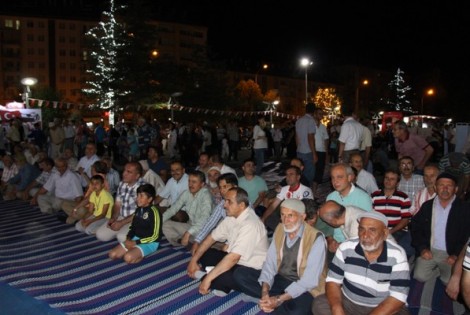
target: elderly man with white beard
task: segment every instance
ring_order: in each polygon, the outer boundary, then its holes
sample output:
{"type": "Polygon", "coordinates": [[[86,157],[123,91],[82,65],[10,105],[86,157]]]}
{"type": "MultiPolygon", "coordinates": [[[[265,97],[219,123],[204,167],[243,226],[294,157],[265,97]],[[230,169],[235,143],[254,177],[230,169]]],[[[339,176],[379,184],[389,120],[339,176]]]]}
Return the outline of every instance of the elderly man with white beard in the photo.
{"type": "Polygon", "coordinates": [[[286,199],[281,204],[281,222],[277,227],[274,233],[272,242],[269,248],[262,270],[257,270],[240,267],[234,273],[234,278],[240,290],[247,295],[246,300],[251,300],[255,298],[262,312],[277,314],[310,314],[311,304],[315,297],[324,293],[327,266],[326,261],[326,242],[322,233],[305,223],[305,206],[302,201],[295,199],[286,199]]]}
{"type": "Polygon", "coordinates": [[[387,239],[389,233],[387,217],[381,213],[374,211],[365,212],[358,217],[359,227],[359,238],[353,238],[341,243],[330,265],[326,282],[326,294],[318,297],[313,301],[312,313],[325,315],[330,314],[362,315],[369,314],[410,314],[405,305],[409,291],[410,275],[408,261],[404,250],[394,242],[387,239]]]}

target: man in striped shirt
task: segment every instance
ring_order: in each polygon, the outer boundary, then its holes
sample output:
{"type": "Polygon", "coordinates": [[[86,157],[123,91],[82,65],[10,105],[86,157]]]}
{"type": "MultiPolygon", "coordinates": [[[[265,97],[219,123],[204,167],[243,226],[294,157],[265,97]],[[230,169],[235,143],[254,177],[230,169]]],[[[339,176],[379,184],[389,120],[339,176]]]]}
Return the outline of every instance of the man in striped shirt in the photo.
{"type": "Polygon", "coordinates": [[[467,246],[464,260],[463,265],[463,273],[461,281],[462,293],[463,297],[468,308],[470,308],[470,241],[469,241],[467,246]]]}
{"type": "Polygon", "coordinates": [[[404,250],[394,242],[386,239],[389,233],[387,216],[375,211],[364,213],[358,217],[359,225],[359,238],[349,239],[340,245],[330,266],[326,282],[326,294],[318,297],[314,300],[312,310],[314,314],[352,314],[356,315],[369,314],[410,314],[405,305],[408,296],[410,275],[408,262],[404,250]]]}
{"type": "Polygon", "coordinates": [[[371,196],[373,209],[384,214],[388,219],[388,227],[392,235],[401,247],[402,246],[405,250],[409,258],[414,254],[414,250],[411,245],[411,237],[408,229],[408,225],[412,215],[410,211],[411,203],[407,194],[397,189],[400,178],[398,171],[392,170],[385,171],[384,180],[384,189],[373,192],[371,196]]]}

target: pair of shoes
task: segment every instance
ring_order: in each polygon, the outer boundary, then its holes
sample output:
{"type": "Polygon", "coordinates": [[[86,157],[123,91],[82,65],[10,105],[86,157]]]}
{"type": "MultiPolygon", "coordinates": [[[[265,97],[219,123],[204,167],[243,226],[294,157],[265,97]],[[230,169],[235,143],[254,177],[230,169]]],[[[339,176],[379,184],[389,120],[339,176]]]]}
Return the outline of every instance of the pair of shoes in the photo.
{"type": "Polygon", "coordinates": [[[211,291],[214,295],[220,297],[224,297],[230,293],[231,291],[228,293],[225,292],[221,290],[219,290],[215,289],[211,291]]]}
{"type": "Polygon", "coordinates": [[[201,280],[206,274],[207,273],[199,270],[195,272],[195,277],[197,280],[201,280]]]}

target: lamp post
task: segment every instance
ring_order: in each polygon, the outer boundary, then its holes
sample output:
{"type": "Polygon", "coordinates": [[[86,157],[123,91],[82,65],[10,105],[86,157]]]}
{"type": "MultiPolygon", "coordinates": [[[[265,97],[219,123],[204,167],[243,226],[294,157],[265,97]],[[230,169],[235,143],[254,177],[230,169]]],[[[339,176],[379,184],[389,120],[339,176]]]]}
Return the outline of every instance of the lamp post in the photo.
{"type": "Polygon", "coordinates": [[[21,84],[25,86],[24,87],[23,99],[25,103],[25,107],[28,108],[29,108],[29,96],[31,95],[31,91],[30,87],[36,84],[38,80],[36,78],[32,77],[26,77],[21,80],[21,84]]]}
{"type": "Polygon", "coordinates": [[[168,108],[170,109],[171,117],[171,121],[173,124],[174,120],[174,116],[173,105],[178,103],[177,98],[183,94],[182,92],[176,92],[172,94],[171,95],[168,101],[168,108]]]}
{"type": "MultiPolygon", "coordinates": [[[[359,93],[360,85],[358,85],[356,86],[355,101],[355,113],[358,114],[359,112],[359,93]]],[[[369,83],[370,82],[366,79],[361,82],[361,83],[363,86],[367,86],[369,83]]]]}
{"type": "Polygon", "coordinates": [[[258,75],[261,70],[265,70],[269,68],[268,64],[263,64],[261,68],[259,69],[258,70],[255,75],[255,83],[258,84],[258,75]]]}
{"type": "Polygon", "coordinates": [[[308,102],[308,67],[314,63],[307,58],[302,58],[300,62],[301,66],[305,68],[305,104],[309,103],[308,102]]]}
{"type": "Polygon", "coordinates": [[[270,103],[264,102],[268,104],[268,109],[270,113],[270,125],[272,129],[274,127],[273,122],[273,111],[277,110],[276,109],[276,106],[281,102],[278,100],[276,100],[270,103]]]}
{"type": "Polygon", "coordinates": [[[434,95],[434,90],[431,88],[425,91],[421,97],[421,126],[423,126],[424,120],[424,96],[430,96],[434,95]]]}
{"type": "Polygon", "coordinates": [[[434,95],[434,91],[431,87],[430,89],[426,90],[424,94],[422,95],[421,100],[421,115],[424,115],[424,97],[425,95],[430,96],[434,95]]]}

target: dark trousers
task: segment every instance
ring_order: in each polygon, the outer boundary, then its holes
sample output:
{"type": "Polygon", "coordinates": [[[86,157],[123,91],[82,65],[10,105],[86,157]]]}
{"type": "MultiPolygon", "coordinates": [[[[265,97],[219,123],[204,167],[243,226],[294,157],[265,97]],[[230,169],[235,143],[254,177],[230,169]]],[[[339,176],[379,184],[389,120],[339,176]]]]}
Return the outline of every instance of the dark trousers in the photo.
{"type": "Polygon", "coordinates": [[[317,151],[317,155],[318,159],[316,163],[315,164],[315,174],[313,182],[320,184],[323,182],[323,178],[325,166],[326,158],[326,152],[321,152],[317,151]]]}
{"type": "MultiPolygon", "coordinates": [[[[213,289],[223,291],[228,294],[232,290],[239,291],[238,287],[235,283],[233,273],[241,266],[236,264],[229,270],[221,274],[216,278],[212,282],[210,288],[213,289]]],[[[216,266],[228,253],[211,248],[205,252],[199,261],[203,268],[204,271],[206,266],[216,266]]]]}
{"type": "MultiPolygon", "coordinates": [[[[234,273],[234,279],[240,291],[250,296],[257,298],[261,298],[261,286],[258,281],[258,279],[261,273],[261,270],[257,270],[243,266],[240,266],[234,273]]],[[[311,314],[311,306],[314,299],[312,295],[308,292],[304,292],[303,294],[293,299],[286,301],[276,308],[272,314],[294,314],[296,315],[311,314]]],[[[272,296],[281,295],[285,293],[285,289],[293,282],[279,275],[275,275],[272,287],[270,288],[269,295],[272,296]]]]}

